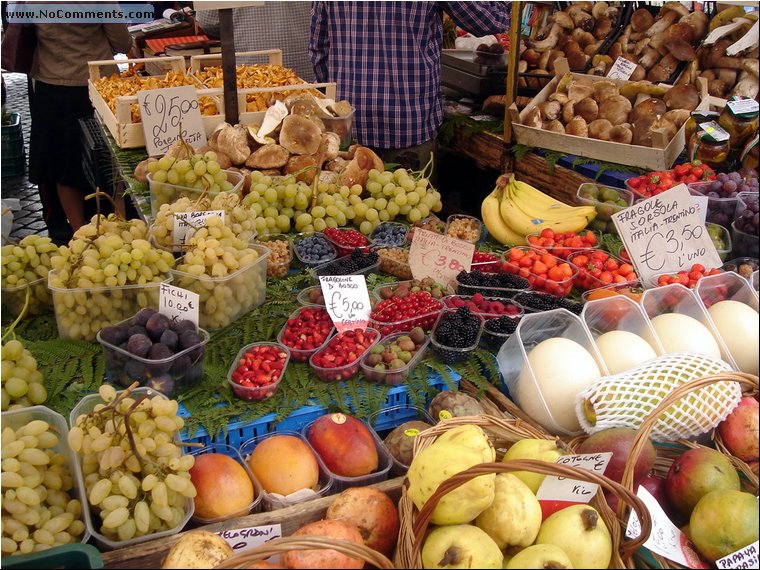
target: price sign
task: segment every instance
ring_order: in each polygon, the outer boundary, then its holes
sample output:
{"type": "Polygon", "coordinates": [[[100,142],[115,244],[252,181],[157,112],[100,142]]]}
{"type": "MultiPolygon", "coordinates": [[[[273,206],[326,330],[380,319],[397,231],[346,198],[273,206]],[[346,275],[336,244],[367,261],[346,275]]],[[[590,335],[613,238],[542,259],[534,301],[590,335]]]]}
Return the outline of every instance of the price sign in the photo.
{"type": "Polygon", "coordinates": [[[760,104],[754,99],[747,98],[743,99],[735,99],[729,100],[726,104],[734,114],[751,113],[757,113],[760,108],[760,104]]]}
{"type": "Polygon", "coordinates": [[[159,312],[165,315],[175,322],[181,320],[186,319],[192,321],[197,327],[199,322],[199,296],[197,293],[165,283],[161,283],[159,293],[159,312]]]}
{"type": "MultiPolygon", "coordinates": [[[[642,486],[638,486],[637,495],[644,503],[652,519],[652,528],[649,537],[643,546],[655,553],[665,557],[672,561],[690,568],[706,569],[711,567],[702,561],[692,545],[681,530],[672,523],[655,498],[642,486]]],[[[632,510],[626,530],[626,537],[631,538],[637,538],[641,532],[641,525],[636,512],[632,510]]]]}
{"type": "Polygon", "coordinates": [[[756,569],[760,566],[760,561],[758,556],[759,542],[755,542],[743,548],[716,561],[716,568],[723,569],[729,568],[734,569],[756,569]]]}
{"type": "Polygon", "coordinates": [[[452,280],[463,270],[470,271],[472,259],[475,248],[475,244],[449,236],[417,228],[414,232],[409,254],[409,263],[413,277],[420,280],[429,277],[442,284],[447,284],[452,280]]]}
{"type": "Polygon", "coordinates": [[[366,327],[369,322],[369,317],[371,310],[371,305],[364,275],[350,275],[348,276],[320,276],[320,285],[325,301],[325,306],[331,319],[339,332],[346,330],[366,327]]]}
{"type": "Polygon", "coordinates": [[[621,56],[619,56],[616,60],[608,73],[607,78],[623,80],[628,80],[636,69],[637,64],[621,56]]]}
{"type": "Polygon", "coordinates": [[[259,546],[282,536],[281,528],[281,524],[274,524],[230,530],[224,530],[217,533],[228,542],[232,549],[236,552],[244,551],[259,546]]]}
{"type": "Polygon", "coordinates": [[[218,215],[224,223],[225,217],[225,211],[220,210],[216,211],[203,211],[181,212],[174,213],[173,242],[174,246],[182,246],[190,239],[197,229],[205,225],[205,221],[208,217],[218,215]]]}
{"type": "Polygon", "coordinates": [[[681,270],[690,268],[694,263],[699,263],[708,268],[720,267],[722,262],[704,224],[700,219],[698,208],[692,200],[686,185],[679,185],[656,196],[644,200],[613,215],[613,221],[644,287],[656,286],[656,276],[663,273],[676,273],[681,270]]]}
{"type": "Polygon", "coordinates": [[[701,221],[704,225],[706,222],[706,218],[709,199],[707,196],[691,196],[691,199],[698,208],[698,214],[701,221]]]}
{"type": "Polygon", "coordinates": [[[171,145],[179,139],[181,133],[183,140],[196,148],[206,144],[206,137],[197,97],[195,86],[183,86],[169,88],[139,91],[137,95],[148,156],[163,155],[171,145]],[[182,130],[180,134],[180,125],[182,130]]]}
{"type": "MultiPolygon", "coordinates": [[[[559,501],[566,501],[574,503],[588,503],[595,495],[598,489],[598,484],[583,481],[568,479],[564,477],[546,475],[535,496],[540,500],[559,501]]],[[[556,464],[566,465],[603,474],[612,456],[611,451],[602,453],[569,455],[558,457],[556,464]]]]}

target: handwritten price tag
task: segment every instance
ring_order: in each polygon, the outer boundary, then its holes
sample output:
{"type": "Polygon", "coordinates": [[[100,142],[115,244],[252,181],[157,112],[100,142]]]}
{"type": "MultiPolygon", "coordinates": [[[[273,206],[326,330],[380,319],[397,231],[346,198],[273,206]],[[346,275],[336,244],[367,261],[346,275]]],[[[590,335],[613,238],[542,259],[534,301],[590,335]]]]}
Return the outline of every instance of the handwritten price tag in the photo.
{"type": "Polygon", "coordinates": [[[182,246],[190,239],[197,229],[204,226],[207,218],[214,215],[219,215],[223,223],[225,219],[225,210],[219,210],[217,211],[206,211],[178,212],[174,214],[173,240],[174,246],[182,246]]]}
{"type": "MultiPolygon", "coordinates": [[[[563,477],[546,475],[535,496],[540,500],[565,501],[577,503],[588,503],[595,495],[598,489],[598,484],[569,479],[563,477]]],[[[556,462],[558,464],[571,466],[598,473],[603,474],[612,456],[612,452],[603,452],[605,453],[569,455],[559,457],[556,462]]]]}
{"type": "Polygon", "coordinates": [[[759,545],[759,541],[755,542],[743,548],[716,561],[717,568],[722,569],[730,568],[733,569],[758,569],[760,562],[758,557],[759,545]]]}
{"type": "Polygon", "coordinates": [[[636,69],[637,64],[621,56],[619,56],[608,73],[607,78],[623,80],[628,80],[636,69]]]}
{"type": "MultiPolygon", "coordinates": [[[[641,498],[650,514],[652,521],[652,529],[644,547],[679,564],[692,568],[705,569],[711,567],[702,561],[684,534],[670,520],[657,501],[645,487],[639,486],[637,496],[641,498]]],[[[626,537],[631,538],[637,538],[641,532],[641,525],[636,513],[632,510],[626,530],[626,537]]]]}
{"type": "Polygon", "coordinates": [[[472,258],[475,247],[473,243],[467,242],[456,238],[417,228],[414,232],[414,236],[410,247],[409,262],[413,277],[419,280],[429,277],[442,284],[447,284],[456,277],[459,272],[463,270],[470,271],[472,258]]]}
{"type": "Polygon", "coordinates": [[[331,319],[339,332],[350,329],[363,328],[368,325],[371,305],[364,275],[351,275],[349,276],[320,276],[320,283],[324,298],[326,308],[331,319]]]}
{"type": "Polygon", "coordinates": [[[206,136],[200,111],[195,86],[185,86],[141,91],[137,92],[138,103],[140,108],[141,118],[146,144],[146,149],[149,156],[164,154],[173,143],[180,139],[180,122],[182,129],[182,138],[191,145],[196,148],[206,144],[206,136]]]}
{"type": "Polygon", "coordinates": [[[281,528],[281,524],[275,524],[231,530],[226,530],[218,532],[221,537],[225,539],[235,552],[244,551],[259,546],[282,536],[281,528]]]}
{"type": "Polygon", "coordinates": [[[701,220],[698,207],[693,201],[685,184],[681,184],[656,196],[644,200],[613,215],[612,219],[637,271],[638,276],[645,287],[652,287],[656,285],[656,275],[664,273],[676,273],[681,270],[690,268],[694,263],[699,263],[708,268],[720,267],[722,262],[704,224],[701,220]]]}
{"type": "Polygon", "coordinates": [[[165,315],[176,322],[184,319],[192,321],[197,327],[199,322],[199,295],[191,291],[164,283],[161,283],[159,291],[159,312],[165,315]]]}

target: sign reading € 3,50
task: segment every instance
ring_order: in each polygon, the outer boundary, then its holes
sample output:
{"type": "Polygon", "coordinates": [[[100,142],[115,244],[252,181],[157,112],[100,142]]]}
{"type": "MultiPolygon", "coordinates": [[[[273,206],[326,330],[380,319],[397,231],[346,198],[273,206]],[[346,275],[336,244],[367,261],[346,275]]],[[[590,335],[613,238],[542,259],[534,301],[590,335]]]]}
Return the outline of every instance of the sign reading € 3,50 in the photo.
{"type": "Polygon", "coordinates": [[[447,284],[452,280],[463,270],[467,271],[471,269],[472,258],[475,248],[475,244],[449,236],[439,234],[426,230],[415,228],[409,255],[409,263],[413,277],[419,280],[429,277],[442,284],[447,284]]]}

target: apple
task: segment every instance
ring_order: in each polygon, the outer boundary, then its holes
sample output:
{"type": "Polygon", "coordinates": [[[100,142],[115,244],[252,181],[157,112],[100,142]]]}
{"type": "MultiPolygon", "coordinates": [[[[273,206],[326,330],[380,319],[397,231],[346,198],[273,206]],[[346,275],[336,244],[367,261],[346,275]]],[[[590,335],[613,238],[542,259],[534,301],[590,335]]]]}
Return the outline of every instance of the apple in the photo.
{"type": "Polygon", "coordinates": [[[398,511],[393,501],[383,492],[373,487],[353,487],[343,490],[327,508],[325,516],[326,520],[341,520],[355,524],[359,530],[366,545],[375,550],[388,555],[396,544],[400,524],[398,511]]]}
{"type": "Polygon", "coordinates": [[[735,469],[727,457],[717,450],[703,447],[688,450],[674,460],[667,474],[665,485],[668,498],[671,504],[683,515],[688,517],[700,499],[709,492],[720,490],[740,490],[740,479],[735,469]]]}
{"type": "Polygon", "coordinates": [[[236,460],[226,454],[213,452],[197,455],[194,464],[190,471],[191,480],[197,491],[195,499],[195,516],[202,519],[211,520],[246,514],[254,502],[255,494],[252,480],[243,466],[236,460]]]}
{"type": "MultiPolygon", "coordinates": [[[[603,452],[612,452],[612,456],[603,475],[619,483],[621,483],[632,445],[638,433],[637,429],[622,427],[601,430],[594,433],[584,440],[576,449],[577,454],[591,454],[603,452]]],[[[647,440],[634,468],[633,478],[634,488],[637,488],[637,482],[653,469],[656,456],[656,451],[651,441],[647,440]]]]}
{"type": "Polygon", "coordinates": [[[307,438],[309,442],[331,472],[342,477],[358,477],[367,475],[377,470],[379,461],[377,448],[375,440],[368,428],[360,421],[348,415],[337,413],[324,415],[316,419],[307,430],[307,438]]]}
{"type": "Polygon", "coordinates": [[[302,489],[309,489],[318,490],[319,484],[319,466],[316,456],[307,443],[297,436],[281,434],[268,436],[254,448],[247,460],[247,464],[266,492],[275,493],[286,496],[302,489]]]}
{"type": "Polygon", "coordinates": [[[718,432],[724,445],[732,455],[746,462],[757,461],[759,453],[759,431],[760,403],[753,396],[743,396],[738,405],[717,427],[718,432]]]}
{"type": "MultiPolygon", "coordinates": [[[[550,439],[546,439],[526,438],[518,441],[511,446],[506,452],[502,460],[504,462],[517,459],[532,459],[544,461],[548,463],[555,463],[558,458],[566,453],[563,449],[557,446],[556,440],[550,439]]],[[[514,471],[512,473],[524,482],[531,490],[535,495],[543,480],[546,475],[525,471],[514,471]]]]}

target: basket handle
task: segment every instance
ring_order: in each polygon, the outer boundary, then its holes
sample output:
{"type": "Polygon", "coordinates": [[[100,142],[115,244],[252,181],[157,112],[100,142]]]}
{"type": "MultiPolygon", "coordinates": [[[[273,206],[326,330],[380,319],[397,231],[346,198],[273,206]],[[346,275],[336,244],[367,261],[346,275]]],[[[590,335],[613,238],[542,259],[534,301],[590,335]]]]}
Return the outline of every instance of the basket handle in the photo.
{"type": "Polygon", "coordinates": [[[319,536],[289,536],[274,539],[258,546],[236,554],[214,567],[220,569],[247,568],[248,564],[268,558],[273,555],[282,554],[291,550],[299,551],[329,549],[337,551],[348,556],[362,560],[367,564],[380,569],[395,569],[394,565],[385,555],[370,548],[364,544],[343,540],[319,536]]]}
{"type": "MultiPolygon", "coordinates": [[[[654,426],[664,412],[674,404],[690,393],[697,390],[721,381],[733,381],[738,383],[747,391],[758,391],[758,377],[750,374],[739,372],[725,372],[711,375],[683,383],[670,392],[641,424],[637,435],[632,444],[628,460],[622,478],[622,485],[636,493],[633,489],[633,477],[634,467],[654,426]]],[[[757,485],[757,476],[753,475],[755,479],[754,485],[757,485]]],[[[740,469],[746,473],[749,469],[740,469]]],[[[736,462],[740,460],[734,458],[736,462]]]]}
{"type": "Polygon", "coordinates": [[[648,510],[642,501],[633,493],[615,481],[597,473],[566,465],[547,463],[542,460],[509,460],[505,462],[481,463],[456,474],[442,482],[420,511],[413,521],[414,545],[415,552],[421,548],[433,511],[443,496],[478,476],[499,473],[506,473],[523,470],[546,475],[556,475],[597,484],[616,495],[621,502],[631,506],[635,511],[641,524],[641,532],[637,538],[620,544],[620,529],[609,529],[613,542],[613,550],[620,552],[622,558],[627,559],[648,539],[652,526],[652,521],[648,510]]]}

